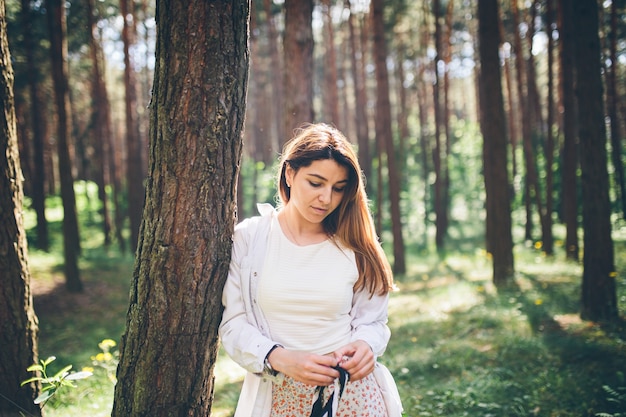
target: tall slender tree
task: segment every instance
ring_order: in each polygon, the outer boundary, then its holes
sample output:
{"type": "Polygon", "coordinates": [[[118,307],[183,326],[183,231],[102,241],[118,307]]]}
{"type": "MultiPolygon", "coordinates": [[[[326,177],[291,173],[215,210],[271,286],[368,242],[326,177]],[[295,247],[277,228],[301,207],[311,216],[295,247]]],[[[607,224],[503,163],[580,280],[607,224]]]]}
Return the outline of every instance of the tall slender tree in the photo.
{"type": "Polygon", "coordinates": [[[281,145],[293,136],[293,131],[304,123],[313,122],[314,118],[313,99],[313,49],[314,45],[312,24],[313,8],[313,0],[285,0],[284,6],[285,14],[285,24],[283,40],[284,68],[284,98],[283,129],[282,133],[283,139],[281,145]]]}
{"type": "Polygon", "coordinates": [[[130,223],[131,239],[131,248],[135,251],[137,247],[141,218],[142,209],[144,202],[144,192],[143,181],[145,177],[144,166],[144,150],[139,132],[137,109],[137,89],[135,72],[130,51],[135,39],[135,22],[133,2],[129,0],[120,0],[120,9],[123,19],[122,39],[124,46],[124,69],[125,103],[127,159],[127,189],[128,211],[130,223]]]}
{"type": "Polygon", "coordinates": [[[37,236],[36,243],[37,247],[43,250],[49,250],[49,241],[48,224],[45,213],[45,180],[44,147],[47,130],[46,112],[42,111],[42,94],[39,82],[38,72],[35,58],[32,28],[32,15],[30,1],[21,0],[21,21],[23,32],[23,38],[26,60],[28,82],[30,94],[30,105],[32,124],[33,158],[34,167],[31,185],[33,204],[37,217],[37,236]]]}
{"type": "Polygon", "coordinates": [[[102,221],[105,247],[111,244],[111,235],[112,227],[109,206],[109,200],[106,189],[110,182],[108,158],[108,149],[111,145],[111,130],[110,107],[101,62],[102,53],[100,44],[95,35],[98,31],[94,14],[95,10],[95,0],[87,0],[87,19],[89,28],[88,35],[92,68],[92,78],[91,82],[92,94],[92,123],[94,135],[96,167],[94,171],[98,188],[98,196],[102,205],[102,221]]]}
{"type": "Polygon", "coordinates": [[[23,179],[20,163],[17,139],[13,89],[13,71],[7,38],[5,4],[4,0],[0,0],[0,196],[0,254],[0,341],[0,417],[19,417],[24,412],[31,416],[41,416],[40,406],[33,404],[40,387],[33,382],[20,388],[20,383],[30,376],[26,370],[29,366],[37,361],[37,320],[33,308],[33,303],[30,287],[30,274],[28,265],[27,244],[22,213],[23,193],[23,179]]]}
{"type": "MultiPolygon", "coordinates": [[[[388,180],[389,200],[391,215],[393,242],[393,272],[402,274],[406,271],[405,250],[402,229],[402,218],[400,208],[400,183],[391,124],[391,112],[389,82],[387,63],[388,50],[385,37],[384,22],[384,0],[372,0],[370,4],[373,42],[372,44],[376,75],[376,115],[375,119],[376,139],[384,148],[386,156],[388,180]]],[[[377,185],[382,188],[381,182],[377,185]]],[[[379,158],[383,157],[381,152],[379,158]]]]}
{"type": "Polygon", "coordinates": [[[618,318],[613,241],[611,234],[609,188],[607,165],[606,130],[604,119],[603,90],[601,74],[599,29],[598,18],[598,3],[594,0],[576,0],[573,11],[576,45],[576,90],[578,101],[578,110],[583,221],[584,243],[581,318],[596,321],[610,321],[618,318]]]}
{"type": "Polygon", "coordinates": [[[565,243],[566,257],[575,261],[579,261],[578,216],[577,174],[578,162],[578,145],[577,126],[578,122],[575,89],[575,62],[574,58],[575,30],[573,19],[573,3],[569,0],[559,0],[558,12],[559,16],[560,58],[561,91],[563,107],[562,121],[563,129],[563,140],[561,166],[562,188],[562,214],[566,229],[565,243]]]}
{"type": "Polygon", "coordinates": [[[46,0],[46,5],[50,35],[50,48],[57,120],[57,137],[58,163],[63,205],[64,264],[67,289],[72,292],[79,292],[83,289],[78,266],[78,258],[80,251],[80,241],[72,167],[73,157],[71,135],[71,120],[68,76],[66,22],[65,5],[59,0],[46,0]]]}
{"type": "Polygon", "coordinates": [[[507,165],[507,132],[501,83],[500,65],[498,52],[500,41],[498,25],[498,0],[478,0],[478,32],[480,65],[479,84],[481,116],[481,129],[483,136],[483,168],[486,192],[487,242],[492,254],[493,266],[493,282],[499,289],[510,284],[513,278],[514,270],[511,212],[509,193],[509,175],[507,165]]]}
{"type": "Polygon", "coordinates": [[[222,312],[221,295],[228,271],[236,209],[236,186],[241,154],[249,57],[248,44],[249,1],[208,2],[204,0],[184,2],[158,0],[157,6],[156,66],[150,120],[150,158],[145,207],[132,282],[125,334],[122,339],[112,417],[149,416],[177,416],[204,417],[209,415],[213,399],[213,373],[219,342],[217,334],[222,312]]]}

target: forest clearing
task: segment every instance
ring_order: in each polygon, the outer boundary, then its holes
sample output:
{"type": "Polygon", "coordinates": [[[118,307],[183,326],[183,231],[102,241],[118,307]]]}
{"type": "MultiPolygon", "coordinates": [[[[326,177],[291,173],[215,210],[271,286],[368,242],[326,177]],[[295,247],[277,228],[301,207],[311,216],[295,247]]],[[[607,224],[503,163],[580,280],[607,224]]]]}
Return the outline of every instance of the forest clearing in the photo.
{"type": "MultiPolygon", "coordinates": [[[[386,353],[381,359],[396,376],[407,417],[436,416],[503,417],[524,416],[567,417],[622,416],[626,411],[626,325],[623,321],[613,327],[581,321],[579,315],[581,265],[565,260],[562,249],[548,259],[534,245],[516,245],[517,289],[501,293],[497,292],[490,280],[490,262],[482,250],[452,250],[443,258],[433,250],[415,248],[408,252],[408,274],[395,277],[399,289],[391,297],[389,314],[392,337],[386,353]]],[[[77,382],[77,389],[65,389],[44,408],[48,417],[109,417],[111,410],[116,357],[105,359],[97,344],[109,338],[118,343],[123,330],[133,263],[132,257],[101,247],[97,238],[85,243],[85,253],[81,264],[85,278],[85,292],[77,294],[67,292],[59,265],[60,255],[57,250],[47,254],[34,250],[30,252],[34,305],[40,321],[39,348],[41,358],[56,355],[55,367],[72,364],[75,370],[90,368],[95,375],[77,382]]],[[[233,414],[244,372],[221,351],[215,368],[216,388],[212,416],[227,417],[233,414]]],[[[626,310],[626,229],[615,236],[620,312],[626,310]]],[[[84,236],[99,236],[90,232],[94,224],[83,215],[84,236]]],[[[478,235],[467,237],[480,249],[480,224],[471,225],[478,235]]]]}

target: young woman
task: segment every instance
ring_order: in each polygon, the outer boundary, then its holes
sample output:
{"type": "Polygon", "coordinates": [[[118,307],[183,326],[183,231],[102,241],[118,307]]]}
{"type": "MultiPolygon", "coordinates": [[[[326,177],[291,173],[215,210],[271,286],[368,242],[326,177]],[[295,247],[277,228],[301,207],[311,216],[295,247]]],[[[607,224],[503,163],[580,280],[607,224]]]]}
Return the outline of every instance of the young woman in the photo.
{"type": "Polygon", "coordinates": [[[236,227],[229,275],[223,293],[224,314],[220,328],[221,341],[228,354],[247,371],[235,417],[309,417],[320,387],[327,387],[323,400],[328,400],[330,393],[338,390],[339,366],[350,375],[333,415],[338,416],[382,417],[387,415],[380,390],[372,373],[378,356],[384,353],[390,334],[387,324],[388,294],[393,285],[392,273],[376,235],[356,154],[342,132],[325,124],[313,124],[302,129],[285,147],[280,163],[278,186],[280,200],[278,211],[269,205],[259,205],[261,215],[245,220],[236,227]]]}

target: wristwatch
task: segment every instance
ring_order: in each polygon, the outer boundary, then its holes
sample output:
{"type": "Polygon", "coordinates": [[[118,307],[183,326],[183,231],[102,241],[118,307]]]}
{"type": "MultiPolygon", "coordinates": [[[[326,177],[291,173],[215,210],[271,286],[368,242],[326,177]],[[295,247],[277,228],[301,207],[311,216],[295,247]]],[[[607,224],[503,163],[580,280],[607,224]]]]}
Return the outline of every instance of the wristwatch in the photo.
{"type": "Polygon", "coordinates": [[[276,348],[281,347],[283,345],[275,344],[268,352],[264,360],[264,372],[272,376],[276,376],[278,373],[278,371],[274,370],[271,365],[269,360],[269,356],[276,348]]]}

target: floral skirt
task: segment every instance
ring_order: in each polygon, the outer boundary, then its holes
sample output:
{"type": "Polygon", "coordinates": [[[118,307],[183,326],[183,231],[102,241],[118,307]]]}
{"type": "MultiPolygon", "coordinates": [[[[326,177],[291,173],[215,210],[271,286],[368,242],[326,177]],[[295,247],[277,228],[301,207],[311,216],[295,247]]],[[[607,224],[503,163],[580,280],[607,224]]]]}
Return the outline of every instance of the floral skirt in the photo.
{"type": "MultiPolygon", "coordinates": [[[[382,395],[372,373],[359,381],[349,381],[340,399],[335,417],[386,417],[386,411],[382,395]]],[[[271,417],[309,417],[316,393],[316,387],[300,383],[286,375],[281,385],[274,383],[272,390],[272,406],[271,417]]],[[[325,402],[329,398],[335,386],[331,385],[325,392],[325,402]]]]}

